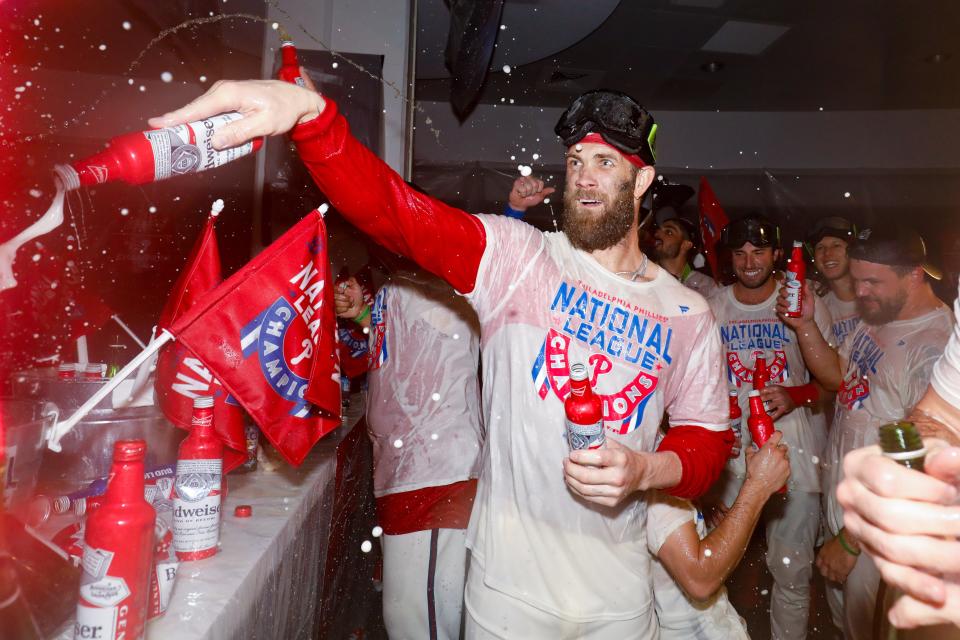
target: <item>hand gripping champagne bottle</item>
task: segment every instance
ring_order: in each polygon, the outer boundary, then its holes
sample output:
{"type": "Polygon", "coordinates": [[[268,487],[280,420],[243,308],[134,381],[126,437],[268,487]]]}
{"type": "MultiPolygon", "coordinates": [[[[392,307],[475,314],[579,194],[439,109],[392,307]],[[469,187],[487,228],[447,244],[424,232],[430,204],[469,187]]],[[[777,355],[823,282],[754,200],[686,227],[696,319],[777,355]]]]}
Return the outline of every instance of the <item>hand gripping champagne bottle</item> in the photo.
{"type": "Polygon", "coordinates": [[[190,433],[180,444],[178,455],[173,518],[174,549],[180,561],[198,560],[215,555],[219,539],[221,516],[223,445],[213,428],[214,398],[209,396],[195,398],[190,433]]]}
{"type": "MultiPolygon", "coordinates": [[[[750,412],[748,419],[748,427],[753,441],[758,448],[763,446],[773,434],[775,430],[774,422],[766,412],[759,390],[755,390],[748,393],[750,412]]],[[[786,493],[786,484],[777,491],[777,493],[786,493]]]]}
{"type": "Polygon", "coordinates": [[[306,86],[304,81],[301,75],[296,48],[292,40],[284,39],[281,43],[281,66],[278,75],[279,79],[302,87],[306,86]]]}
{"type": "MultiPolygon", "coordinates": [[[[883,455],[903,466],[923,473],[926,450],[919,432],[913,423],[903,421],[883,425],[879,427],[879,442],[883,455]]],[[[898,630],[890,624],[887,613],[901,594],[898,590],[887,585],[886,581],[881,581],[876,600],[873,624],[873,637],[883,640],[897,640],[898,630]]]]}
{"type": "Polygon", "coordinates": [[[588,377],[587,368],[582,364],[578,363],[572,365],[570,369],[570,393],[564,403],[566,418],[566,427],[569,450],[596,449],[605,448],[605,437],[601,398],[593,393],[588,377]]]}
{"type": "Polygon", "coordinates": [[[239,146],[218,151],[213,148],[213,138],[216,132],[225,125],[243,117],[239,112],[228,112],[198,121],[166,128],[126,134],[111,139],[105,150],[67,165],[56,165],[55,173],[60,183],[67,190],[119,180],[136,185],[153,182],[180,175],[200,172],[223,165],[260,149],[264,139],[259,138],[239,146]]]}
{"type": "Polygon", "coordinates": [[[799,241],[794,241],[785,277],[785,285],[787,289],[787,310],[784,315],[794,318],[801,317],[803,306],[803,290],[805,286],[806,274],[806,265],[803,254],[803,244],[799,241]]]}
{"type": "Polygon", "coordinates": [[[149,594],[149,581],[154,549],[155,510],[144,498],[144,458],[147,444],[141,440],[115,442],[110,479],[102,505],[88,515],[84,537],[83,567],[74,633],[75,640],[94,638],[135,640],[143,637],[149,594]]]}

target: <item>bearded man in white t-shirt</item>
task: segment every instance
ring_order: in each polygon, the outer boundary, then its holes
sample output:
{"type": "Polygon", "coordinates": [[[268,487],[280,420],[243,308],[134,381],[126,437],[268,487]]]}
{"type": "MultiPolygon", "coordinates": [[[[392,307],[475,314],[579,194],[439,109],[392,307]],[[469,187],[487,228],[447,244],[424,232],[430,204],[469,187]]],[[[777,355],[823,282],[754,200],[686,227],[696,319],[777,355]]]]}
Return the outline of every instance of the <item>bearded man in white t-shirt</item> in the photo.
{"type": "MultiPolygon", "coordinates": [[[[721,242],[730,252],[736,282],[719,290],[709,301],[719,325],[731,385],[737,389],[745,423],[749,412],[748,394],[753,388],[757,357],[763,356],[767,364],[770,379],[761,393],[768,411],[791,451],[791,475],[785,494],[777,494],[769,501],[763,515],[767,541],[766,564],[774,579],[771,595],[771,630],[774,638],[804,638],[807,630],[814,551],[820,518],[820,477],[818,463],[826,440],[825,421],[813,413],[820,393],[804,365],[797,337],[777,316],[775,306],[780,279],[774,269],[781,256],[779,228],[766,218],[752,215],[728,223],[721,234],[721,242]]],[[[745,461],[743,453],[729,461],[726,472],[714,491],[722,502],[723,509],[733,504],[746,475],[745,461]]],[[[820,306],[812,329],[825,337],[831,335],[831,321],[825,307],[820,306]]],[[[743,428],[743,449],[751,443],[749,431],[743,428]]]]}
{"type": "MultiPolygon", "coordinates": [[[[836,409],[825,459],[825,482],[826,524],[832,537],[824,544],[816,564],[829,581],[842,585],[842,624],[847,640],[871,639],[879,573],[869,556],[862,555],[859,540],[843,527],[843,511],[836,498],[836,489],[843,476],[842,459],[852,450],[876,443],[879,426],[905,418],[925,393],[935,362],[941,357],[953,326],[952,312],[935,295],[926,276],[939,277],[939,272],[928,263],[923,239],[909,227],[880,225],[862,231],[850,252],[850,268],[862,323],[836,352],[813,327],[814,312],[820,307],[811,292],[805,292],[802,318],[782,318],[797,332],[808,367],[826,389],[837,390],[836,409]]],[[[839,610],[836,593],[829,593],[833,610],[839,610]]],[[[787,308],[783,292],[777,303],[781,312],[787,308]]]]}
{"type": "Polygon", "coordinates": [[[152,126],[165,127],[235,110],[245,116],[217,131],[211,143],[220,150],[259,136],[290,133],[310,174],[341,215],[390,250],[409,257],[466,296],[480,318],[484,417],[487,433],[476,499],[467,534],[471,560],[465,596],[468,638],[509,637],[656,638],[646,533],[646,490],[659,488],[684,499],[698,497],[715,481],[732,447],[717,325],[702,296],[685,288],[641,253],[638,241],[638,215],[641,199],[655,177],[657,125],[647,111],[623,93],[601,90],[579,96],[554,128],[565,146],[564,232],[543,233],[519,221],[499,216],[470,215],[417,192],[355,139],[332,101],[308,89],[277,81],[220,82],[184,108],[150,120],[152,126]],[[569,391],[570,364],[587,363],[594,389],[602,398],[608,448],[597,451],[568,451],[563,402],[569,391]],[[657,433],[664,414],[670,414],[670,430],[657,447],[657,433]]]}

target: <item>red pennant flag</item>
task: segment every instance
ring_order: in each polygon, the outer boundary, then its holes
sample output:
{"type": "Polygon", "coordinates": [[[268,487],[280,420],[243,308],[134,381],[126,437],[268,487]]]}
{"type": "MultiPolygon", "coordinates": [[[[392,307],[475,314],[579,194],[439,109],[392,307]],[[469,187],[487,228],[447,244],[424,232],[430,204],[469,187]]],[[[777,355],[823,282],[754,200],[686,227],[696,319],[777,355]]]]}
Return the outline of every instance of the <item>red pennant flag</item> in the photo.
{"type": "MultiPolygon", "coordinates": [[[[242,410],[198,359],[194,357],[179,344],[173,343],[162,348],[158,361],[155,391],[160,408],[169,421],[181,428],[190,430],[193,399],[202,395],[211,395],[215,398],[214,411],[214,427],[224,444],[224,465],[226,473],[243,464],[247,457],[242,410]]],[[[158,324],[159,328],[167,328],[201,300],[221,282],[221,264],[214,226],[218,210],[215,206],[188,259],[186,267],[180,275],[162,311],[158,324]]]]}
{"type": "Polygon", "coordinates": [[[333,283],[327,258],[326,231],[320,211],[313,211],[168,327],[180,345],[194,354],[254,419],[269,440],[291,464],[299,466],[313,445],[322,437],[340,425],[340,388],[336,325],[333,303],[333,283]]]}
{"type": "Polygon", "coordinates": [[[705,256],[710,266],[714,279],[718,281],[720,276],[717,247],[722,229],[728,224],[729,219],[719,203],[713,190],[705,177],[701,177],[699,186],[698,201],[700,216],[700,224],[705,256]]]}

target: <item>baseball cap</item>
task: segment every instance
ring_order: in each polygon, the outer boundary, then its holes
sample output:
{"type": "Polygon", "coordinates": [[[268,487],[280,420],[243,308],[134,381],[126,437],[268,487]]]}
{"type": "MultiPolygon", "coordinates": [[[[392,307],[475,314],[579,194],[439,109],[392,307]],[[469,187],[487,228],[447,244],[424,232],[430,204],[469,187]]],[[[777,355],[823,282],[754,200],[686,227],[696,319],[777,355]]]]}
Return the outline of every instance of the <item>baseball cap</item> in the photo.
{"type": "Polygon", "coordinates": [[[720,241],[722,245],[730,249],[738,249],[748,242],[757,247],[779,247],[781,243],[779,227],[767,218],[754,214],[746,216],[729,222],[722,231],[720,241]]]}
{"type": "Polygon", "coordinates": [[[929,262],[924,240],[914,229],[898,224],[881,224],[862,230],[857,237],[857,242],[847,251],[850,258],[889,266],[920,267],[932,278],[940,280],[943,274],[941,270],[929,262]]]}
{"type": "Polygon", "coordinates": [[[833,237],[846,241],[848,244],[853,242],[857,235],[857,230],[855,225],[846,218],[835,216],[821,218],[817,221],[807,236],[807,241],[811,246],[815,246],[819,242],[825,237],[833,237]]]}
{"type": "Polygon", "coordinates": [[[612,90],[593,90],[580,95],[563,113],[557,123],[554,130],[565,146],[572,146],[592,133],[597,134],[606,142],[627,156],[637,156],[646,165],[654,165],[656,161],[656,145],[657,125],[649,112],[627,94],[612,90]]]}

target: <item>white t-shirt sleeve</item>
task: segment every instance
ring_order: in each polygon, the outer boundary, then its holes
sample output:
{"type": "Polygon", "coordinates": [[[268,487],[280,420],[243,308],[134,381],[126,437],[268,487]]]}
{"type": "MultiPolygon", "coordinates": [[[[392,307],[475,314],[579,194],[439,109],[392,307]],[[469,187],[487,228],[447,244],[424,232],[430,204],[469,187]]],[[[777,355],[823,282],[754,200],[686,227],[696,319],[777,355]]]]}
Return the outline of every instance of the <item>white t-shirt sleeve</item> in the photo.
{"type": "MultiPolygon", "coordinates": [[[[960,410],[960,296],[958,298],[954,305],[954,330],[943,354],[934,366],[931,381],[931,385],[940,397],[960,410]]],[[[958,297],[960,294],[960,288],[958,288],[958,297]]]]}
{"type": "Polygon", "coordinates": [[[728,392],[726,380],[725,363],[722,353],[719,328],[712,312],[707,310],[694,316],[681,318],[676,321],[677,333],[675,343],[684,345],[683,349],[676,354],[665,391],[665,408],[669,415],[670,427],[686,425],[700,426],[713,431],[722,431],[729,428],[728,409],[728,392]]]}
{"type": "Polygon", "coordinates": [[[486,231],[486,246],[479,266],[475,288],[466,296],[477,312],[481,325],[506,305],[523,279],[529,276],[537,258],[545,249],[544,236],[539,230],[519,220],[499,215],[476,215],[486,231]]]}
{"type": "Polygon", "coordinates": [[[833,321],[831,314],[825,303],[820,299],[815,303],[814,314],[814,320],[824,339],[830,346],[836,348],[836,341],[834,337],[832,329],[833,321]]]}
{"type": "Polygon", "coordinates": [[[696,509],[687,501],[672,497],[652,489],[648,492],[647,531],[647,542],[649,551],[653,556],[657,556],[661,547],[675,531],[689,522],[695,525],[696,521],[696,509]]]}
{"type": "MultiPolygon", "coordinates": [[[[908,412],[919,402],[931,381],[936,363],[946,354],[941,343],[917,345],[912,349],[907,362],[907,369],[904,379],[905,384],[899,390],[902,406],[907,408],[908,412]]],[[[955,333],[951,340],[957,338],[955,333]]]]}

